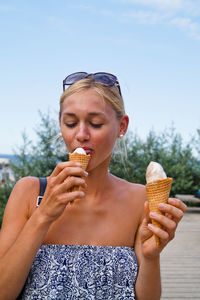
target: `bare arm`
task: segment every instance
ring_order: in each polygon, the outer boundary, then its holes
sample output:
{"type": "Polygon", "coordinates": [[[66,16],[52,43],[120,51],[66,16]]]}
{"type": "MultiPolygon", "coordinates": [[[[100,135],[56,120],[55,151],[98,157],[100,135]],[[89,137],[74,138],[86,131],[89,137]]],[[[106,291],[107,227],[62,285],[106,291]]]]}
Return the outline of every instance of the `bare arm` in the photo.
{"type": "Polygon", "coordinates": [[[161,296],[161,288],[160,265],[160,259],[159,254],[155,255],[155,257],[151,257],[145,256],[142,250],[142,243],[141,236],[142,234],[141,230],[144,225],[147,229],[146,233],[153,238],[155,237],[149,232],[147,225],[147,221],[145,218],[139,228],[136,239],[135,248],[135,250],[138,262],[139,267],[138,270],[138,275],[135,287],[136,299],[139,300],[159,300],[161,296]]]}
{"type": "Polygon", "coordinates": [[[136,255],[138,259],[139,265],[139,269],[138,276],[136,284],[135,289],[137,300],[159,300],[161,296],[161,289],[160,266],[160,253],[163,249],[174,237],[176,228],[179,222],[183,216],[184,211],[186,210],[186,206],[179,200],[170,198],[167,204],[162,207],[160,205],[159,209],[163,211],[164,215],[154,215],[149,214],[148,205],[145,201],[145,216],[139,228],[136,239],[135,247],[136,255]],[[150,220],[149,216],[153,218],[159,222],[163,227],[162,229],[155,227],[150,224],[150,220]],[[160,241],[159,247],[156,246],[155,238],[153,234],[157,235],[159,237],[160,241]]]}
{"type": "MultiPolygon", "coordinates": [[[[9,248],[6,252],[0,259],[0,287],[1,293],[0,300],[15,299],[22,289],[36,254],[49,227],[51,223],[44,219],[38,209],[33,215],[27,222],[13,244],[9,248]]],[[[2,236],[1,240],[4,239],[4,235],[7,232],[2,229],[2,236]]]]}
{"type": "MultiPolygon", "coordinates": [[[[85,183],[84,179],[80,178],[86,176],[83,170],[74,163],[63,163],[56,167],[49,179],[46,191],[42,202],[39,208],[35,209],[32,215],[28,219],[28,202],[32,194],[37,194],[39,189],[38,179],[24,178],[18,182],[14,188],[8,201],[0,234],[0,300],[12,300],[16,298],[23,287],[28,274],[36,254],[50,226],[63,212],[67,204],[71,201],[83,196],[83,192],[69,192],[70,188],[75,185],[79,185],[83,187],[85,183]]],[[[37,201],[36,198],[32,200],[37,201]]]]}

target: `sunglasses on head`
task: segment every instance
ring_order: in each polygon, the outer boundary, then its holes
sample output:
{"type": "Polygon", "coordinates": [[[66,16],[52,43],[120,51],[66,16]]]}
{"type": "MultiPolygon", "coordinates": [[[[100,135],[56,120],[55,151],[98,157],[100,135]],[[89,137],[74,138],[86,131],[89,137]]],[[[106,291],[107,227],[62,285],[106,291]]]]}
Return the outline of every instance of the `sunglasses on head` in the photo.
{"type": "Polygon", "coordinates": [[[66,86],[71,85],[78,81],[86,78],[90,76],[92,76],[92,79],[96,82],[100,83],[106,86],[112,87],[112,86],[116,85],[118,89],[121,96],[121,91],[120,86],[118,80],[116,76],[112,74],[103,72],[92,73],[82,72],[78,72],[68,75],[63,81],[63,91],[65,91],[66,87],[66,86]]]}

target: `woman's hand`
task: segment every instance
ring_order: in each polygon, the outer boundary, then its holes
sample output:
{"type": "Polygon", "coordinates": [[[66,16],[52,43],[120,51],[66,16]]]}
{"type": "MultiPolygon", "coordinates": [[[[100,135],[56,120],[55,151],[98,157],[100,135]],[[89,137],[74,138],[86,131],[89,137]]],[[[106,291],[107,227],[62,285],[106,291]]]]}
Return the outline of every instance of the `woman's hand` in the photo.
{"type": "Polygon", "coordinates": [[[176,229],[179,222],[182,218],[185,211],[186,211],[187,207],[181,200],[174,198],[169,198],[167,204],[159,204],[158,206],[159,210],[164,214],[162,215],[158,214],[149,212],[148,202],[145,202],[145,217],[141,225],[140,230],[141,241],[142,245],[142,249],[143,255],[147,258],[155,258],[169,242],[174,238],[176,229]],[[161,228],[155,227],[151,222],[151,218],[156,221],[163,227],[161,228]],[[158,237],[160,241],[159,246],[157,246],[154,234],[158,237]]]}
{"type": "Polygon", "coordinates": [[[48,179],[47,187],[42,201],[38,208],[43,216],[50,221],[54,221],[56,219],[61,215],[68,204],[78,198],[81,198],[85,196],[84,190],[86,187],[85,178],[87,177],[88,173],[82,169],[79,163],[72,162],[68,161],[68,162],[59,163],[54,170],[48,179]],[[75,186],[81,187],[81,190],[71,192],[71,188],[75,186]]]}

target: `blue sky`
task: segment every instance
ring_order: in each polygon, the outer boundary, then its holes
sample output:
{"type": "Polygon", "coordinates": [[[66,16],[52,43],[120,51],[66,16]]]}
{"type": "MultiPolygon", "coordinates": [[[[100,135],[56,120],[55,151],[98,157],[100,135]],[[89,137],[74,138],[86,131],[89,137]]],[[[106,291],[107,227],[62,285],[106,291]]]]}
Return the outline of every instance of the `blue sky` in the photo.
{"type": "Polygon", "coordinates": [[[130,118],[130,129],[138,133],[143,139],[152,128],[157,132],[161,132],[173,124],[187,142],[200,126],[200,0],[192,0],[78,0],[70,1],[64,0],[4,1],[0,0],[0,87],[1,94],[0,141],[0,153],[12,153],[12,149],[22,143],[21,135],[24,130],[35,141],[35,129],[40,119],[38,112],[39,108],[43,113],[49,109],[56,113],[59,108],[59,99],[62,92],[62,80],[69,74],[76,71],[82,71],[93,72],[104,71],[116,74],[120,82],[125,104],[126,111],[130,118]]]}

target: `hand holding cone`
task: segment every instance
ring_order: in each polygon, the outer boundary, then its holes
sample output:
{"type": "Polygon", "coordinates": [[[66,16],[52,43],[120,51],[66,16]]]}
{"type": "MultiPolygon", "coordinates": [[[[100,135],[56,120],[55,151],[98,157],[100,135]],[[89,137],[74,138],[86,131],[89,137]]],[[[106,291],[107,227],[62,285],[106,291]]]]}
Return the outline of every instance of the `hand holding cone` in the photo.
{"type": "MultiPolygon", "coordinates": [[[[155,212],[159,214],[163,214],[162,213],[158,208],[158,204],[161,203],[167,203],[168,201],[169,196],[172,182],[172,178],[167,178],[167,177],[162,167],[162,166],[157,163],[151,162],[148,167],[147,169],[146,178],[147,176],[146,192],[147,198],[149,205],[150,212],[155,212]]],[[[153,220],[152,219],[152,224],[158,227],[159,228],[161,228],[161,226],[157,221],[153,220]]],[[[160,241],[158,237],[155,235],[156,243],[157,246],[159,246],[160,241]]]]}

